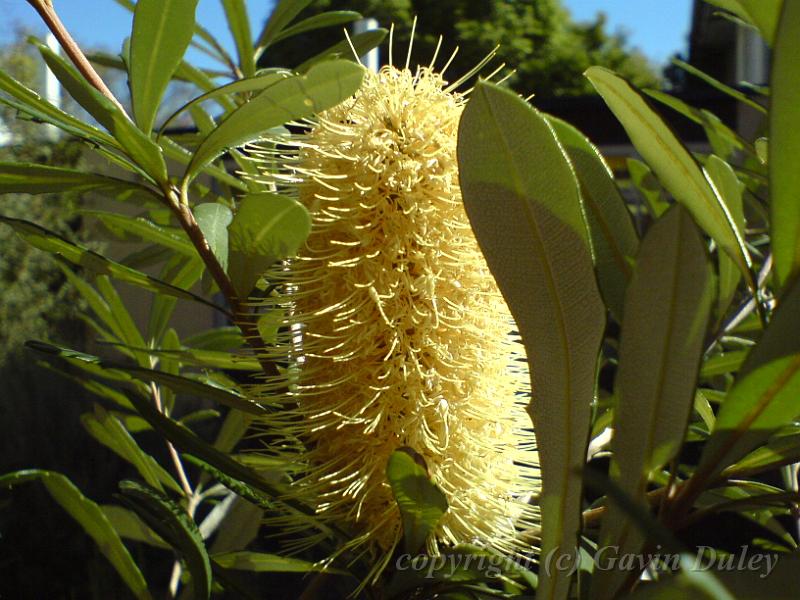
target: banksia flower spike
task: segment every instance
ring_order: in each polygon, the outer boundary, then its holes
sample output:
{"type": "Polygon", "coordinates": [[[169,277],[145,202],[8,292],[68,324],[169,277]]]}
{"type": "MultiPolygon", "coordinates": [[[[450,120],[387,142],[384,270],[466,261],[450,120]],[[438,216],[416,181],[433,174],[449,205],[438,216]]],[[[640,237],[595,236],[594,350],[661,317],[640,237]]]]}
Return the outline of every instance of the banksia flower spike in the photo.
{"type": "Polygon", "coordinates": [[[279,140],[281,145],[260,148],[266,162],[288,165],[282,173],[264,173],[263,180],[282,191],[294,191],[312,215],[312,233],[297,258],[266,275],[275,292],[257,303],[270,314],[279,311],[283,331],[263,355],[290,364],[291,382],[264,382],[263,394],[283,394],[288,409],[266,423],[272,432],[278,422],[288,438],[302,441],[302,475],[294,485],[298,495],[314,505],[320,517],[349,527],[366,545],[388,557],[402,536],[401,521],[385,472],[389,455],[400,447],[411,447],[423,457],[433,482],[443,490],[450,506],[428,547],[434,553],[443,545],[477,541],[509,554],[529,553],[531,545],[520,542],[518,532],[536,525],[538,512],[527,500],[539,487],[534,437],[526,410],[528,380],[522,346],[511,336],[515,324],[481,254],[462,205],[456,158],[456,134],[465,96],[453,91],[466,77],[449,85],[432,65],[411,70],[387,65],[377,73],[368,73],[356,96],[305,124],[307,133],[279,140]]]}

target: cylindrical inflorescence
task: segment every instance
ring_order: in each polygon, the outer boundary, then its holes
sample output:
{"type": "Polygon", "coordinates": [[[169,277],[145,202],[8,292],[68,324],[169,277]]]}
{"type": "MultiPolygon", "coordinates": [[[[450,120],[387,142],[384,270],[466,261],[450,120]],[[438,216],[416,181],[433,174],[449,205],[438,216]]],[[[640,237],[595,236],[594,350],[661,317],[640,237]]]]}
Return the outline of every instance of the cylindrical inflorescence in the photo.
{"type": "Polygon", "coordinates": [[[288,405],[281,418],[287,436],[302,441],[304,474],[294,484],[298,494],[314,504],[320,516],[348,525],[381,551],[390,552],[402,535],[400,516],[385,474],[389,454],[401,447],[411,447],[424,458],[431,478],[447,496],[449,507],[430,546],[479,541],[510,554],[530,551],[519,540],[518,531],[536,526],[539,511],[528,499],[539,487],[535,441],[525,406],[529,400],[527,370],[512,318],[481,253],[460,200],[455,138],[465,96],[449,91],[445,80],[430,68],[404,69],[385,67],[379,73],[368,73],[357,96],[318,116],[306,133],[282,141],[281,149],[264,150],[266,158],[277,152],[288,167],[283,173],[265,173],[265,179],[282,189],[293,189],[312,216],[312,232],[298,257],[268,275],[277,291],[259,303],[280,314],[285,334],[263,352],[267,358],[285,358],[290,376],[285,387],[265,383],[264,392],[282,393],[288,405]]]}

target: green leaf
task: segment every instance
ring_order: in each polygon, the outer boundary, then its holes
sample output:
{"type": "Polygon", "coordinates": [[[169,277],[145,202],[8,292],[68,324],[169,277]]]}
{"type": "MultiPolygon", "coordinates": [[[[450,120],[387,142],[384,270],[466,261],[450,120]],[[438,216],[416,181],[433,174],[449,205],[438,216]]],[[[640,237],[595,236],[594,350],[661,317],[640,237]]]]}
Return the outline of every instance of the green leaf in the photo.
{"type": "Polygon", "coordinates": [[[68,168],[16,162],[0,162],[0,193],[16,193],[39,194],[74,192],[103,191],[118,197],[125,197],[129,195],[135,195],[153,200],[159,198],[148,188],[138,184],[110,177],[68,168]]]}
{"type": "Polygon", "coordinates": [[[119,237],[123,239],[128,235],[132,236],[136,239],[164,246],[185,256],[196,257],[196,251],[183,230],[171,227],[160,226],[145,218],[96,210],[81,210],[79,214],[97,218],[110,230],[119,237]]]}
{"type": "Polygon", "coordinates": [[[49,68],[78,103],[82,106],[104,127],[111,133],[128,156],[132,159],[155,181],[160,183],[168,180],[166,164],[160,148],[144,133],[140,131],[125,113],[116,105],[88,83],[71,65],[44,45],[38,44],[39,50],[49,68]]]}
{"type": "Polygon", "coordinates": [[[800,462],[800,430],[796,427],[790,427],[772,436],[766,444],[749,453],[743,458],[723,471],[722,477],[740,479],[768,470],[773,470],[780,466],[800,462]]]}
{"type": "Polygon", "coordinates": [[[228,267],[228,227],[233,219],[233,215],[228,207],[218,203],[205,203],[196,206],[193,211],[194,216],[210,248],[225,271],[228,267]]]}
{"type": "Polygon", "coordinates": [[[167,472],[149,455],[145,454],[133,438],[118,419],[96,404],[94,414],[88,413],[81,416],[81,423],[91,436],[135,467],[144,480],[150,485],[160,491],[164,491],[162,484],[166,485],[178,493],[182,493],[181,488],[167,472]]]}
{"type": "Polygon", "coordinates": [[[669,203],[666,201],[663,188],[648,166],[644,163],[632,158],[627,158],[626,163],[629,174],[634,185],[641,194],[644,199],[653,218],[656,219],[662,215],[669,207],[669,203]]]}
{"type": "Polygon", "coordinates": [[[776,276],[779,284],[784,285],[800,271],[800,171],[797,167],[797,158],[800,154],[800,74],[797,68],[797,58],[800,51],[800,7],[796,1],[785,1],[776,42],[771,76],[772,96],[770,101],[769,130],[769,164],[772,249],[776,276]]]}
{"type": "Polygon", "coordinates": [[[158,293],[164,294],[182,299],[195,301],[225,313],[224,309],[203,298],[172,285],[166,283],[106,258],[95,252],[72,243],[62,237],[35,224],[27,221],[0,216],[0,222],[10,225],[25,241],[38,249],[58,255],[70,262],[97,274],[106,275],[127,283],[158,293]]]}
{"type": "Polygon", "coordinates": [[[111,136],[97,128],[61,110],[42,98],[35,92],[20,83],[1,70],[0,71],[0,90],[8,94],[11,98],[0,97],[0,103],[5,104],[34,119],[51,124],[68,133],[77,137],[89,140],[94,143],[117,147],[117,142],[111,136]]]}
{"type": "Polygon", "coordinates": [[[275,37],[272,43],[276,43],[282,40],[304,33],[318,29],[348,23],[357,20],[361,18],[361,14],[353,11],[329,11],[305,19],[285,29],[275,37]]]}
{"type": "Polygon", "coordinates": [[[700,372],[701,378],[707,378],[730,373],[736,373],[742,365],[747,355],[747,351],[741,350],[739,351],[732,351],[712,356],[705,361],[702,366],[700,372]]]}
{"type": "Polygon", "coordinates": [[[241,348],[245,342],[241,332],[238,327],[219,327],[200,332],[183,339],[183,345],[202,350],[229,351],[241,348]]]}
{"type": "Polygon", "coordinates": [[[256,45],[261,49],[265,48],[273,43],[277,37],[295,18],[298,14],[312,2],[312,0],[280,0],[274,8],[259,37],[256,45]]]}
{"type": "MultiPolygon", "coordinates": [[[[185,104],[173,113],[164,121],[160,131],[164,131],[174,119],[187,110],[191,110],[203,103],[212,100],[218,100],[226,108],[224,100],[234,94],[249,92],[259,92],[292,74],[290,71],[280,69],[260,74],[254,77],[241,79],[219,87],[197,97],[185,104]]],[[[236,106],[232,104],[231,109],[236,106]]]]}
{"type": "Polygon", "coordinates": [[[247,11],[247,6],[244,0],[222,0],[222,5],[225,11],[228,27],[233,37],[237,50],[240,69],[245,77],[251,77],[255,75],[256,68],[253,43],[249,19],[247,11]]]}
{"type": "MultiPolygon", "coordinates": [[[[191,260],[185,260],[181,255],[175,255],[168,262],[161,275],[161,279],[167,283],[185,290],[191,289],[202,276],[206,265],[196,256],[191,260]]],[[[169,325],[170,319],[177,305],[177,299],[173,297],[164,295],[157,295],[152,301],[147,330],[147,338],[151,344],[160,345],[169,325]]]]}
{"type": "Polygon", "coordinates": [[[698,470],[705,478],[717,474],[720,470],[736,461],[765,441],[780,428],[791,423],[800,414],[797,399],[800,394],[800,280],[782,296],[770,323],[756,347],[750,351],[735,383],[722,404],[710,439],[704,450],[698,470]]]}
{"type": "Polygon", "coordinates": [[[131,509],[156,533],[184,558],[189,572],[192,577],[191,584],[195,598],[210,598],[212,577],[210,561],[201,536],[195,523],[185,509],[161,493],[147,486],[130,481],[121,481],[120,486],[121,494],[120,499],[131,509]]]}
{"type": "Polygon", "coordinates": [[[44,470],[23,470],[0,476],[0,487],[10,487],[36,480],[40,480],[54,500],[93,538],[102,553],[116,569],[136,598],[143,599],[151,599],[147,585],[139,569],[109,521],[99,506],[84,496],[76,486],[62,474],[44,470]]]}
{"type": "Polygon", "coordinates": [[[354,94],[360,85],[363,75],[363,68],[348,61],[334,60],[317,65],[304,75],[288,77],[278,82],[230,114],[198,147],[184,175],[184,184],[194,178],[201,169],[226,150],[257,139],[268,130],[292,120],[303,118],[332,107],[354,94]]]}
{"type": "Polygon", "coordinates": [[[717,194],[692,156],[663,121],[647,104],[631,85],[609,70],[599,67],[591,67],[585,74],[623,126],[637,149],[649,164],[664,186],[677,200],[689,209],[696,221],[732,258],[745,277],[750,288],[754,288],[750,259],[743,236],[722,198],[717,194]]]}
{"type": "Polygon", "coordinates": [[[246,297],[265,270],[277,260],[292,256],[297,252],[310,233],[311,227],[310,215],[304,206],[292,198],[268,192],[248,194],[242,200],[228,230],[230,242],[230,276],[240,296],[246,297]]]}
{"type": "Polygon", "coordinates": [[[149,134],[153,127],[161,101],[168,85],[180,64],[193,36],[196,9],[198,0],[138,0],[135,8],[130,46],[129,80],[134,117],[141,130],[149,134]]]}
{"type": "Polygon", "coordinates": [[[347,574],[347,572],[336,569],[328,569],[323,565],[295,558],[272,554],[242,551],[243,552],[232,552],[213,555],[212,559],[220,566],[231,569],[255,572],[274,572],[291,573],[324,572],[330,574],[347,574]]]}
{"type": "Polygon", "coordinates": [[[629,211],[614,181],[612,172],[606,164],[597,148],[576,129],[562,120],[547,116],[548,123],[553,127],[575,170],[580,186],[587,226],[591,240],[600,289],[606,304],[613,315],[621,322],[625,290],[632,271],[632,264],[638,248],[639,241],[629,211]]]}
{"type": "MultiPolygon", "coordinates": [[[[729,11],[741,19],[757,28],[768,44],[773,45],[778,25],[780,10],[783,0],[707,0],[709,3],[729,11]]],[[[787,4],[791,4],[792,0],[788,0],[787,4]]]]}
{"type": "MultiPolygon", "coordinates": [[[[207,164],[200,172],[210,176],[219,182],[238,190],[245,191],[249,190],[248,185],[236,177],[228,173],[223,169],[212,164],[207,164]]],[[[184,165],[188,165],[191,161],[193,154],[169,138],[165,137],[160,137],[159,143],[163,149],[165,156],[184,165]]]]}
{"type": "Polygon", "coordinates": [[[166,549],[170,547],[155,533],[133,512],[120,506],[114,505],[102,505],[100,507],[104,514],[120,537],[137,541],[142,542],[155,547],[166,549]]]}
{"type": "Polygon", "coordinates": [[[749,98],[741,92],[724,84],[697,68],[677,58],[673,58],[672,63],[687,72],[699,78],[716,89],[761,113],[766,115],[767,111],[765,107],[749,98]]]}
{"type": "Polygon", "coordinates": [[[376,47],[380,45],[388,34],[388,30],[381,28],[375,29],[351,36],[350,41],[344,40],[335,44],[318,54],[308,59],[299,65],[294,69],[299,73],[304,73],[309,71],[315,66],[328,60],[337,59],[344,59],[356,61],[353,51],[355,48],[355,54],[359,57],[363,56],[376,47]]]}
{"type": "MultiPolygon", "coordinates": [[[[694,401],[696,380],[713,297],[713,278],[703,239],[687,211],[678,205],[667,212],[650,230],[643,240],[633,276],[625,298],[625,316],[622,322],[619,363],[616,381],[613,453],[611,476],[630,498],[644,507],[648,506],[645,496],[652,473],[657,472],[676,455],[680,448],[694,401]]],[[[612,503],[604,520],[600,543],[602,547],[619,547],[619,556],[641,552],[645,539],[633,526],[625,512],[612,503]]],[[[596,598],[613,598],[629,575],[626,570],[609,569],[594,572],[593,591],[596,598]]]]}
{"type": "Polygon", "coordinates": [[[425,468],[417,462],[425,463],[422,457],[410,448],[401,448],[391,454],[386,467],[386,474],[402,518],[406,552],[415,555],[422,549],[428,539],[435,530],[448,508],[446,496],[430,479],[425,468]]]}
{"type": "MultiPolygon", "coordinates": [[[[523,338],[530,367],[534,399],[529,407],[536,431],[543,487],[540,503],[543,522],[541,555],[553,552],[573,552],[581,522],[582,482],[579,472],[583,465],[590,423],[590,406],[593,400],[596,363],[604,325],[605,310],[596,285],[588,235],[583,221],[579,188],[565,154],[543,116],[510,91],[482,81],[474,89],[459,126],[458,157],[463,200],[470,222],[489,266],[507,302],[523,338]]],[[[565,598],[570,584],[570,574],[564,571],[540,574],[539,598],[565,598]]]]}

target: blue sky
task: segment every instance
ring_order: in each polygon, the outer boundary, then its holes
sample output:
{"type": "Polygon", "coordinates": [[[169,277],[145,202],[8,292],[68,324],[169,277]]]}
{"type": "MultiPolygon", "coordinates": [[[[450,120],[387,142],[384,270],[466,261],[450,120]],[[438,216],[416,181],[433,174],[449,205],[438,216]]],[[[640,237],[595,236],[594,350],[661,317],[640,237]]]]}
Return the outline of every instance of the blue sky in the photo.
{"type": "MultiPolygon", "coordinates": [[[[628,33],[631,44],[638,47],[655,62],[664,63],[673,52],[685,49],[691,10],[691,0],[565,0],[565,4],[577,20],[590,20],[599,10],[608,14],[611,31],[621,29],[628,33]]],[[[55,0],[62,19],[81,45],[88,47],[99,47],[116,52],[120,41],[130,32],[130,13],[112,0],[55,0]]],[[[0,41],[7,40],[18,24],[43,33],[37,15],[25,0],[0,0],[0,13],[3,17],[0,23],[0,41]]],[[[209,29],[230,47],[230,42],[219,0],[199,0],[198,21],[209,29]]],[[[247,0],[251,18],[255,22],[259,22],[269,13],[273,0],[247,0]]],[[[203,57],[190,54],[190,60],[196,64],[203,57]]]]}

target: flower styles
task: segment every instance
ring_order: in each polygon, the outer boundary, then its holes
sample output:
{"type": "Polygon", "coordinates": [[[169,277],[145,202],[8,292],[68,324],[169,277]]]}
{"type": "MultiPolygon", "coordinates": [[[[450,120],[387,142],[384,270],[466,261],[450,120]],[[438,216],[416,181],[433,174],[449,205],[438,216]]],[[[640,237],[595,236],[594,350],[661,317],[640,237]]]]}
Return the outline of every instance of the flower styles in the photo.
{"type": "MultiPolygon", "coordinates": [[[[466,100],[429,66],[412,70],[386,66],[377,73],[367,72],[362,87],[353,98],[319,115],[306,133],[281,141],[280,150],[262,149],[267,159],[279,153],[285,172],[264,174],[265,182],[293,190],[312,216],[312,233],[296,259],[267,275],[277,292],[259,303],[283,312],[282,323],[289,326],[264,356],[292,361],[292,383],[282,391],[287,408],[278,419],[288,439],[301,440],[303,475],[293,484],[297,494],[314,506],[321,518],[344,524],[359,535],[359,540],[388,555],[402,537],[400,515],[385,474],[388,457],[401,446],[411,447],[424,458],[431,478],[444,492],[450,505],[428,547],[478,541],[507,553],[523,553],[531,550],[519,539],[518,530],[536,526],[539,510],[527,500],[539,487],[535,441],[526,408],[528,379],[522,347],[512,334],[514,323],[480,251],[461,202],[456,154],[458,120],[466,100]]],[[[279,386],[265,382],[264,391],[274,395],[279,386]]]]}

